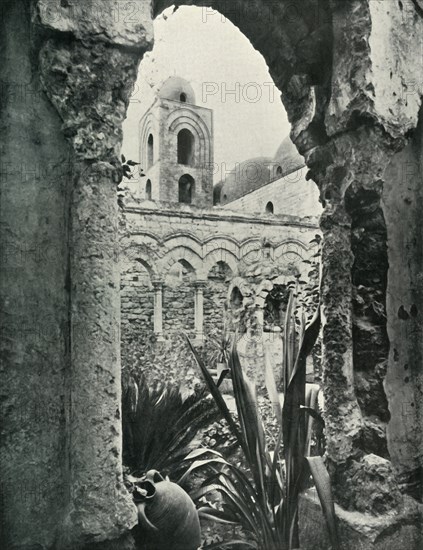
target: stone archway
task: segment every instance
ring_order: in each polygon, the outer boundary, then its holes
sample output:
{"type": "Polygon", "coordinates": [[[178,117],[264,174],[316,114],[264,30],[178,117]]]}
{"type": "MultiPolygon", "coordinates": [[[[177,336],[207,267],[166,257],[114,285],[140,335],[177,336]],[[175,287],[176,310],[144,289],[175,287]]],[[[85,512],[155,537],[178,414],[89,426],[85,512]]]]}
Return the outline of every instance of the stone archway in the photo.
{"type": "MultiPolygon", "coordinates": [[[[10,1],[4,2],[1,38],[7,56],[2,70],[7,83],[11,73],[35,88],[29,90],[39,98],[29,116],[25,102],[13,103],[8,95],[2,114],[2,143],[6,143],[4,163],[12,171],[2,184],[1,240],[17,246],[21,255],[3,257],[2,305],[13,299],[15,309],[2,311],[4,373],[5,437],[2,441],[1,478],[11,480],[4,493],[6,545],[40,544],[46,548],[83,546],[123,537],[136,522],[136,511],[123,486],[120,453],[119,271],[118,266],[116,183],[122,175],[119,160],[122,124],[140,59],[153,43],[150,1],[138,0],[133,3],[138,17],[116,17],[112,0],[102,2],[101,18],[96,5],[76,0],[67,2],[39,0],[25,5],[24,15],[10,1]],[[26,385],[43,390],[43,396],[56,407],[47,419],[25,419],[25,448],[14,431],[17,403],[27,400],[26,385]],[[33,325],[33,312],[54,313],[62,336],[54,345],[19,331],[23,321],[33,325]],[[44,490],[43,502],[37,510],[15,498],[26,467],[44,490]],[[32,167],[41,166],[41,173],[27,170],[19,174],[23,156],[32,167]],[[44,444],[39,446],[38,429],[44,425],[44,444]],[[15,186],[15,177],[24,177],[25,186],[15,186]],[[24,269],[16,270],[16,261],[24,262],[24,269]],[[28,296],[35,300],[35,307],[28,307],[28,296]],[[51,472],[57,473],[57,483],[51,483],[51,472]],[[59,167],[65,177],[56,178],[59,167]]],[[[405,418],[392,391],[394,378],[398,396],[411,381],[403,378],[404,365],[415,361],[416,338],[399,323],[419,325],[422,297],[395,294],[400,285],[393,274],[400,265],[411,286],[420,287],[411,251],[400,251],[391,244],[399,241],[398,213],[392,208],[396,195],[396,185],[383,186],[385,169],[410,138],[417,145],[416,129],[421,105],[421,86],[414,79],[420,54],[421,12],[417,2],[357,0],[351,2],[315,0],[269,2],[264,0],[223,2],[213,0],[194,4],[214,6],[237,25],[266,60],[292,123],[291,137],[305,158],[312,178],[318,183],[325,208],[320,225],[324,236],[322,297],[324,354],[323,361],[329,460],[337,498],[362,511],[374,501],[368,480],[373,468],[367,434],[384,436],[384,427],[371,422],[364,403],[359,407],[354,371],[356,354],[369,335],[358,326],[369,316],[357,306],[377,291],[381,307],[372,323],[382,325],[386,301],[389,341],[406,341],[400,350],[394,346],[387,357],[389,378],[372,363],[370,370],[385,386],[391,416],[399,426],[421,426],[420,374],[413,373],[414,389],[405,391],[415,405],[413,414],[405,418]],[[373,265],[372,248],[390,261],[386,294],[387,260],[377,282],[366,285],[366,265],[373,265]]],[[[387,442],[397,470],[406,474],[422,468],[421,453],[405,463],[397,449],[401,442],[394,438],[387,442]]],[[[391,498],[386,506],[399,507],[399,497],[388,460],[377,470],[391,498]]],[[[170,5],[169,1],[154,2],[155,14],[170,5]]],[[[411,198],[421,205],[419,191],[413,188],[411,198]]],[[[417,221],[410,216],[410,225],[417,228],[417,221]]],[[[398,204],[400,215],[406,207],[398,204]]]]}

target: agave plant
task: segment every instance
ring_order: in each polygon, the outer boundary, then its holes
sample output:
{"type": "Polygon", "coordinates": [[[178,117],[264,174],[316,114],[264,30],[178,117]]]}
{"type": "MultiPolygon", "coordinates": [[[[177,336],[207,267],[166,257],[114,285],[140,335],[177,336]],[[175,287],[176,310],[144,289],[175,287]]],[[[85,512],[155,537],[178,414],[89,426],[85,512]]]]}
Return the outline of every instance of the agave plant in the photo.
{"type": "Polygon", "coordinates": [[[184,396],[179,389],[171,384],[149,387],[143,374],[133,374],[126,379],[123,386],[122,409],[123,441],[123,461],[132,476],[139,477],[149,470],[154,469],[174,480],[179,476],[187,454],[198,445],[196,438],[199,431],[207,427],[220,418],[219,412],[205,388],[184,396]]]}
{"type": "Polygon", "coordinates": [[[234,341],[229,360],[239,423],[235,422],[218,388],[196,350],[188,341],[208,388],[243,452],[247,466],[247,472],[225,460],[219,454],[205,449],[195,451],[186,457],[193,462],[182,478],[194,471],[208,471],[209,475],[201,488],[192,495],[199,503],[210,493],[217,491],[223,496],[221,507],[200,504],[199,512],[202,516],[222,522],[240,524],[249,535],[249,541],[233,540],[220,544],[219,548],[242,546],[248,546],[262,550],[291,550],[299,546],[298,511],[299,495],[310,472],[314,480],[326,521],[333,550],[338,548],[334,509],[329,477],[321,456],[310,457],[312,423],[321,420],[317,412],[317,387],[312,385],[306,389],[306,359],[318,336],[320,325],[319,307],[307,329],[302,317],[298,334],[295,328],[293,292],[290,294],[285,324],[285,346],[283,358],[284,396],[278,393],[270,358],[266,354],[265,369],[266,385],[280,429],[273,455],[268,451],[264,435],[264,428],[257,404],[256,389],[243,372],[234,341]]]}
{"type": "Polygon", "coordinates": [[[216,367],[217,383],[219,387],[225,377],[229,372],[228,366],[232,341],[232,336],[227,331],[225,327],[220,337],[213,336],[209,339],[213,347],[208,360],[211,362],[212,366],[216,367]]]}
{"type": "Polygon", "coordinates": [[[232,340],[231,336],[224,330],[220,337],[211,336],[210,340],[213,346],[213,350],[211,354],[210,360],[214,363],[220,363],[227,364],[229,359],[230,352],[232,340]]]}

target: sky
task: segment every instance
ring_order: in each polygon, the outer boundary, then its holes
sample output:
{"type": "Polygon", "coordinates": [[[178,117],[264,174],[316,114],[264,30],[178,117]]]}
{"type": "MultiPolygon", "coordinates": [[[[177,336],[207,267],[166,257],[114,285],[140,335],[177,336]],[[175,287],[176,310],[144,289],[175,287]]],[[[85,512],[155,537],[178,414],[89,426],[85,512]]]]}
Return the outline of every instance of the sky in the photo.
{"type": "Polygon", "coordinates": [[[171,7],[157,18],[154,25],[155,43],[153,50],[145,55],[140,65],[138,79],[130,103],[124,128],[123,152],[127,158],[138,160],[138,122],[153,101],[160,86],[169,76],[176,75],[190,81],[196,95],[196,104],[213,109],[214,129],[215,162],[220,168],[215,175],[215,183],[220,180],[222,173],[234,167],[236,163],[258,156],[273,156],[282,140],[289,134],[290,128],[280,97],[280,93],[273,83],[264,60],[247,39],[232,23],[217,12],[211,13],[210,9],[195,7],[180,7],[175,13],[171,7]]]}

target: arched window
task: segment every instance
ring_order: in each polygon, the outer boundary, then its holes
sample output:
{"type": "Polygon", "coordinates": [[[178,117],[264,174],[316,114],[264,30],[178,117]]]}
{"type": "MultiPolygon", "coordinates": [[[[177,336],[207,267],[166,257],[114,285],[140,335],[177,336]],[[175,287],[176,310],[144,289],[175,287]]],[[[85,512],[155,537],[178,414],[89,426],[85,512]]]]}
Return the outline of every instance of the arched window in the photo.
{"type": "Polygon", "coordinates": [[[276,172],[277,176],[281,176],[282,174],[282,168],[283,167],[279,166],[278,165],[277,170],[276,172]]]}
{"type": "Polygon", "coordinates": [[[274,206],[272,202],[270,201],[266,204],[265,211],[266,213],[270,213],[273,214],[274,212],[274,206]]]}
{"type": "Polygon", "coordinates": [[[183,129],[178,133],[177,142],[178,163],[185,165],[193,165],[194,141],[194,137],[192,133],[187,129],[183,129]]]}
{"type": "Polygon", "coordinates": [[[149,134],[147,144],[147,168],[149,168],[153,165],[154,161],[154,139],[152,134],[149,134]]]}
{"type": "Polygon", "coordinates": [[[145,199],[147,200],[151,200],[152,196],[152,186],[151,181],[149,178],[146,183],[145,192],[145,199]]]}
{"type": "Polygon", "coordinates": [[[186,102],[187,98],[186,94],[185,93],[181,93],[180,96],[180,101],[182,102],[186,102]]]}
{"type": "Polygon", "coordinates": [[[192,199],[194,195],[195,182],[191,175],[185,174],[179,180],[179,199],[178,199],[180,203],[190,204],[192,203],[192,199]]]}

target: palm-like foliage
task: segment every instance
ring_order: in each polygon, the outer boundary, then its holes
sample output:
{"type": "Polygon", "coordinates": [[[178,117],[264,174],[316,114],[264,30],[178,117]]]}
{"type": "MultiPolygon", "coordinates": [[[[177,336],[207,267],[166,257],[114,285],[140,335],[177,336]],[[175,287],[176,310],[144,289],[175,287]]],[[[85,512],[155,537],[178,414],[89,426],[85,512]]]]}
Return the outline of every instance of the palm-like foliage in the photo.
{"type": "MultiPolygon", "coordinates": [[[[312,386],[307,391],[305,378],[306,360],[318,336],[320,325],[319,308],[307,329],[303,318],[298,335],[295,328],[294,309],[294,299],[291,292],[285,323],[285,346],[283,359],[284,397],[279,395],[269,357],[266,358],[266,384],[280,428],[277,444],[272,456],[267,449],[263,425],[257,403],[255,388],[245,376],[242,370],[235,343],[230,354],[229,363],[233,382],[239,425],[233,419],[220,392],[194,347],[189,343],[209,389],[243,452],[248,466],[248,473],[224,460],[219,454],[207,455],[207,450],[194,452],[188,458],[194,461],[185,475],[195,470],[213,470],[202,487],[193,497],[198,499],[213,491],[218,491],[222,496],[222,509],[210,506],[200,507],[200,514],[217,521],[241,524],[250,536],[250,546],[264,550],[290,550],[299,546],[298,525],[298,506],[299,494],[309,473],[313,476],[326,520],[333,549],[338,547],[332,498],[329,477],[321,457],[304,457],[310,452],[311,424],[318,415],[316,411],[316,388],[312,386]]],[[[246,541],[230,541],[219,547],[236,547],[246,541]]]]}
{"type": "Polygon", "coordinates": [[[132,376],[124,382],[122,404],[123,444],[123,461],[133,476],[140,476],[150,469],[155,469],[174,480],[179,475],[185,457],[198,443],[195,439],[198,432],[220,418],[217,408],[204,389],[186,396],[182,395],[179,389],[169,384],[149,388],[145,378],[142,374],[132,376]]]}
{"type": "Polygon", "coordinates": [[[212,343],[213,347],[212,351],[210,355],[210,360],[213,365],[217,363],[222,363],[226,365],[229,360],[232,339],[228,333],[224,329],[220,337],[211,337],[210,342],[212,343]]]}

